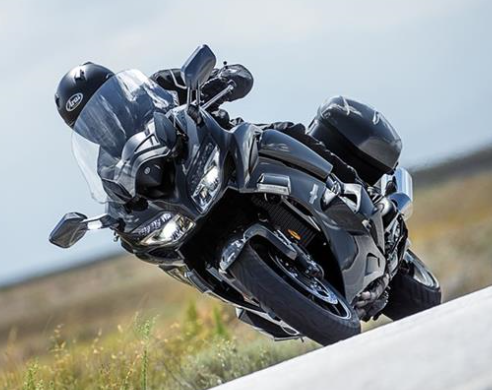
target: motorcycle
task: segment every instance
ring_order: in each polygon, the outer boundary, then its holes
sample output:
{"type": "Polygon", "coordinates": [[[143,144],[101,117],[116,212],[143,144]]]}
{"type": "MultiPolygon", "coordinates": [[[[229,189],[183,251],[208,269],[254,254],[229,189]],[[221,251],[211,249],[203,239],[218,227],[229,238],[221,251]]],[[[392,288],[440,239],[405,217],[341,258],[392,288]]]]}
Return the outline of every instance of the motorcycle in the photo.
{"type": "Polygon", "coordinates": [[[233,82],[207,102],[201,102],[200,90],[214,68],[217,59],[208,46],[203,45],[194,52],[181,69],[188,91],[187,103],[179,106],[171,93],[163,89],[137,70],[120,72],[106,81],[85,106],[74,126],[73,151],[90,186],[93,197],[106,205],[106,214],[91,219],[78,212],[67,213],[50,234],[50,242],[62,248],[72,247],[89,230],[112,229],[124,248],[142,260],[156,265],[173,277],[234,306],[240,320],[278,340],[306,337],[326,346],[361,332],[360,322],[383,315],[396,320],[439,304],[442,297],[437,279],[410,249],[406,221],[412,213],[412,178],[405,169],[396,167],[401,149],[401,140],[383,115],[365,105],[342,97],[329,99],[320,109],[307,135],[349,163],[362,179],[345,183],[324,155],[282,131],[260,128],[250,123],[242,123],[229,130],[223,129],[207,109],[234,88],[233,82]]]}

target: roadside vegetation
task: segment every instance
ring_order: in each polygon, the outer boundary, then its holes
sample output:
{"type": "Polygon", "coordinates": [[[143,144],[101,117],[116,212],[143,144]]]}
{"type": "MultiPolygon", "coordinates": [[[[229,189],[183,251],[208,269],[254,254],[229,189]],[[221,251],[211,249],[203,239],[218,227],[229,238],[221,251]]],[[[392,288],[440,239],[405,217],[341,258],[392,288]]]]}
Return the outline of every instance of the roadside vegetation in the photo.
{"type": "MultiPolygon", "coordinates": [[[[233,310],[173,280],[154,267],[125,256],[1,290],[0,292],[0,389],[16,390],[85,389],[205,389],[309,351],[317,347],[314,343],[298,341],[276,343],[236,321],[233,310]]],[[[486,172],[467,178],[428,186],[417,190],[415,196],[415,212],[410,224],[412,244],[414,249],[439,277],[446,300],[450,299],[492,284],[492,205],[489,200],[492,189],[492,172],[486,172]]],[[[368,324],[367,329],[386,321],[368,324]]]]}
{"type": "Polygon", "coordinates": [[[70,337],[61,326],[57,327],[50,338],[50,346],[45,354],[30,359],[25,363],[7,362],[11,367],[0,376],[0,388],[33,390],[50,389],[170,389],[185,390],[209,388],[316,348],[315,343],[294,341],[274,345],[267,339],[250,334],[241,335],[228,324],[231,317],[216,305],[210,312],[200,315],[194,302],[190,302],[181,320],[168,327],[162,327],[158,318],[145,318],[138,316],[124,326],[120,325],[107,334],[99,333],[92,340],[82,341],[70,337]]]}

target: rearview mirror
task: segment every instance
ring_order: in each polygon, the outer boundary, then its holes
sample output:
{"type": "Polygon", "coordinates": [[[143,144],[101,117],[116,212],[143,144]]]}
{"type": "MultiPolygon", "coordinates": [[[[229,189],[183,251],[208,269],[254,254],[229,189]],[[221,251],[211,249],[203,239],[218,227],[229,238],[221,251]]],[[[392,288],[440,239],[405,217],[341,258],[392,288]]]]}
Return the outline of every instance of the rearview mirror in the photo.
{"type": "Polygon", "coordinates": [[[97,217],[89,218],[83,214],[76,212],[71,212],[66,214],[65,214],[50,234],[49,241],[53,244],[62,248],[68,248],[72,246],[82,238],[87,231],[119,226],[121,222],[108,214],[107,213],[97,217]]]}
{"type": "Polygon", "coordinates": [[[192,90],[198,90],[209,78],[216,64],[216,57],[210,48],[206,45],[201,45],[196,49],[181,68],[181,75],[187,87],[192,90]]]}
{"type": "Polygon", "coordinates": [[[50,234],[49,241],[53,244],[62,248],[68,248],[72,246],[84,236],[88,229],[87,216],[76,212],[72,212],[65,214],[50,234]]]}

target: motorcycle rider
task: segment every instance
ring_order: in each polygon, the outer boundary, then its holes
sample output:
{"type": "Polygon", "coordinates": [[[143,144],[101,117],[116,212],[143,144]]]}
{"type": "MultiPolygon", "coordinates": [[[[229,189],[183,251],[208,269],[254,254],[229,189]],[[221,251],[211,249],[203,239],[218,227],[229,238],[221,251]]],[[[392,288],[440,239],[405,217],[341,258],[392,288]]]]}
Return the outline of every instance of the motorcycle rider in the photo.
{"type": "MultiPolygon", "coordinates": [[[[71,129],[73,128],[79,115],[88,101],[105,82],[116,74],[107,68],[89,61],[72,69],[64,75],[59,84],[55,96],[55,101],[60,115],[71,129]]],[[[233,83],[234,89],[213,104],[208,110],[221,126],[227,130],[244,121],[240,118],[231,120],[228,113],[219,107],[225,102],[230,102],[245,97],[252,88],[254,80],[252,74],[243,66],[238,64],[232,65],[225,64],[223,68],[214,70],[209,79],[202,87],[202,100],[207,101],[226,88],[229,83],[233,83]]],[[[348,182],[360,181],[355,170],[344,162],[337,156],[329,151],[321,142],[306,134],[304,125],[290,122],[274,122],[276,123],[256,125],[262,129],[275,129],[283,132],[305,144],[322,156],[332,164],[334,171],[343,181],[348,182]]],[[[187,95],[187,90],[179,69],[166,69],[154,73],[150,78],[163,88],[174,93],[177,105],[185,104],[187,95]]]]}

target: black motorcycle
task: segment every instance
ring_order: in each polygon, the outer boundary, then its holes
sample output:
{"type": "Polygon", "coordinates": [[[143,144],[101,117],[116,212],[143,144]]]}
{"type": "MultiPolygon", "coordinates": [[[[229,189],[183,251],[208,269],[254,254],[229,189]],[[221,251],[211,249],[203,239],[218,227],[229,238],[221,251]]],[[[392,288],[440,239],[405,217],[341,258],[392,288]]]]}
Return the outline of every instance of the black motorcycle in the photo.
{"type": "Polygon", "coordinates": [[[243,123],[229,130],[221,128],[207,109],[235,87],[233,83],[208,102],[200,102],[200,88],[209,77],[216,61],[214,54],[205,44],[195,51],[181,69],[188,91],[188,103],[178,107],[173,95],[136,70],[124,71],[110,78],[87,103],[74,125],[74,153],[90,185],[93,197],[106,205],[106,214],[92,219],[78,213],[67,213],[50,235],[50,242],[64,248],[74,245],[89,230],[111,228],[124,248],[142,260],[155,264],[172,276],[236,307],[238,318],[277,339],[307,337],[325,345],[360,333],[360,323],[383,314],[393,319],[398,319],[440,304],[440,287],[435,277],[410,249],[406,222],[412,211],[412,180],[407,170],[396,168],[402,143],[393,128],[381,114],[366,105],[341,97],[332,98],[322,105],[304,137],[316,141],[318,150],[284,132],[243,123]],[[329,151],[336,154],[356,170],[359,179],[345,183],[336,167],[322,156],[329,151]]]}

